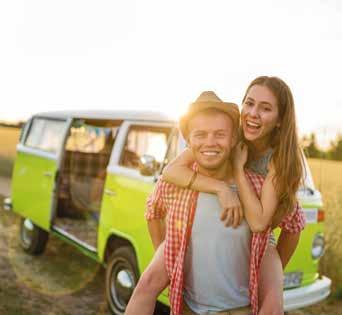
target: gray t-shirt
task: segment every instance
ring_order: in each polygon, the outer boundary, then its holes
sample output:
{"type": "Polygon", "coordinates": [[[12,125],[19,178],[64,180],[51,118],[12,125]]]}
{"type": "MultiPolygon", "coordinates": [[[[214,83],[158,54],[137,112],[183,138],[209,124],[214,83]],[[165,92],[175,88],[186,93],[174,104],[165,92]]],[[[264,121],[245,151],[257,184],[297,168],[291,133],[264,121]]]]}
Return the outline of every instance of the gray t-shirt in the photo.
{"type": "Polygon", "coordinates": [[[235,229],[231,227],[225,227],[223,223],[220,219],[220,214],[222,210],[216,195],[205,193],[200,193],[198,198],[193,227],[189,244],[186,252],[185,263],[185,272],[184,299],[188,306],[197,314],[209,314],[225,310],[232,309],[249,305],[250,301],[248,291],[249,275],[250,245],[251,233],[249,227],[245,221],[235,229]]]}

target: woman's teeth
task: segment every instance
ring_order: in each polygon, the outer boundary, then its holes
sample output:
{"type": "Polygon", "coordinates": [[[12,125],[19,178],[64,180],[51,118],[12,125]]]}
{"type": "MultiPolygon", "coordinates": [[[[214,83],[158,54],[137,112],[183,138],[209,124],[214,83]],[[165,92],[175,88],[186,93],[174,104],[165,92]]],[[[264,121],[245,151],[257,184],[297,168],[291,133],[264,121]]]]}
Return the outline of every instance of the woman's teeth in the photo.
{"type": "Polygon", "coordinates": [[[260,125],[256,123],[250,121],[246,121],[246,125],[249,127],[258,129],[259,127],[260,129],[260,125]]]}

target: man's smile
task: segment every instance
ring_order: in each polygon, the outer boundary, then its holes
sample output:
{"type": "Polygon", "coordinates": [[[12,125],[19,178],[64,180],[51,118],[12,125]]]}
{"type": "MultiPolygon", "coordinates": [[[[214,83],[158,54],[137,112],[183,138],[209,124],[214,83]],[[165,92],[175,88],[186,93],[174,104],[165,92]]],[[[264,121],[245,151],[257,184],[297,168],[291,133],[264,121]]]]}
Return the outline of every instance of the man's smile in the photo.
{"type": "Polygon", "coordinates": [[[208,150],[204,151],[201,151],[201,154],[207,156],[216,156],[220,154],[220,152],[215,150],[208,150]]]}

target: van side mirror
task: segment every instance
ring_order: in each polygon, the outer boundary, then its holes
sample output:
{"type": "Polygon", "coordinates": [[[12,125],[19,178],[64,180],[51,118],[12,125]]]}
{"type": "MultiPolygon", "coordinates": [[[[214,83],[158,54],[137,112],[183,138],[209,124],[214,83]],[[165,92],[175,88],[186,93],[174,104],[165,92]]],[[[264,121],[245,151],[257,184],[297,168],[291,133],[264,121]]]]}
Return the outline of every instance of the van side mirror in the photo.
{"type": "Polygon", "coordinates": [[[155,174],[158,169],[158,164],[155,158],[151,155],[149,155],[145,154],[140,157],[139,166],[140,174],[146,176],[151,176],[155,175],[155,174]]]}

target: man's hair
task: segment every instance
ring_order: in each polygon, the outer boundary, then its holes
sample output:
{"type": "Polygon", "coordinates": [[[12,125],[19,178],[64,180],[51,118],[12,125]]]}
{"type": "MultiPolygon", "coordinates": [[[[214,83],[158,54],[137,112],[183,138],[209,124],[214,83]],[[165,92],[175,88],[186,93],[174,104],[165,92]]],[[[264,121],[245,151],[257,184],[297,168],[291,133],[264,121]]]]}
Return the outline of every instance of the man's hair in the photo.
{"type": "MultiPolygon", "coordinates": [[[[191,131],[189,128],[189,124],[190,125],[192,119],[201,114],[208,115],[217,115],[221,114],[224,115],[229,118],[230,121],[234,129],[234,123],[232,119],[229,114],[220,110],[216,108],[207,108],[205,109],[204,109],[195,113],[189,118],[187,126],[187,137],[188,139],[191,131]]],[[[234,136],[238,131],[239,130],[234,130],[234,136]]],[[[186,140],[188,140],[187,138],[186,140]]]]}

